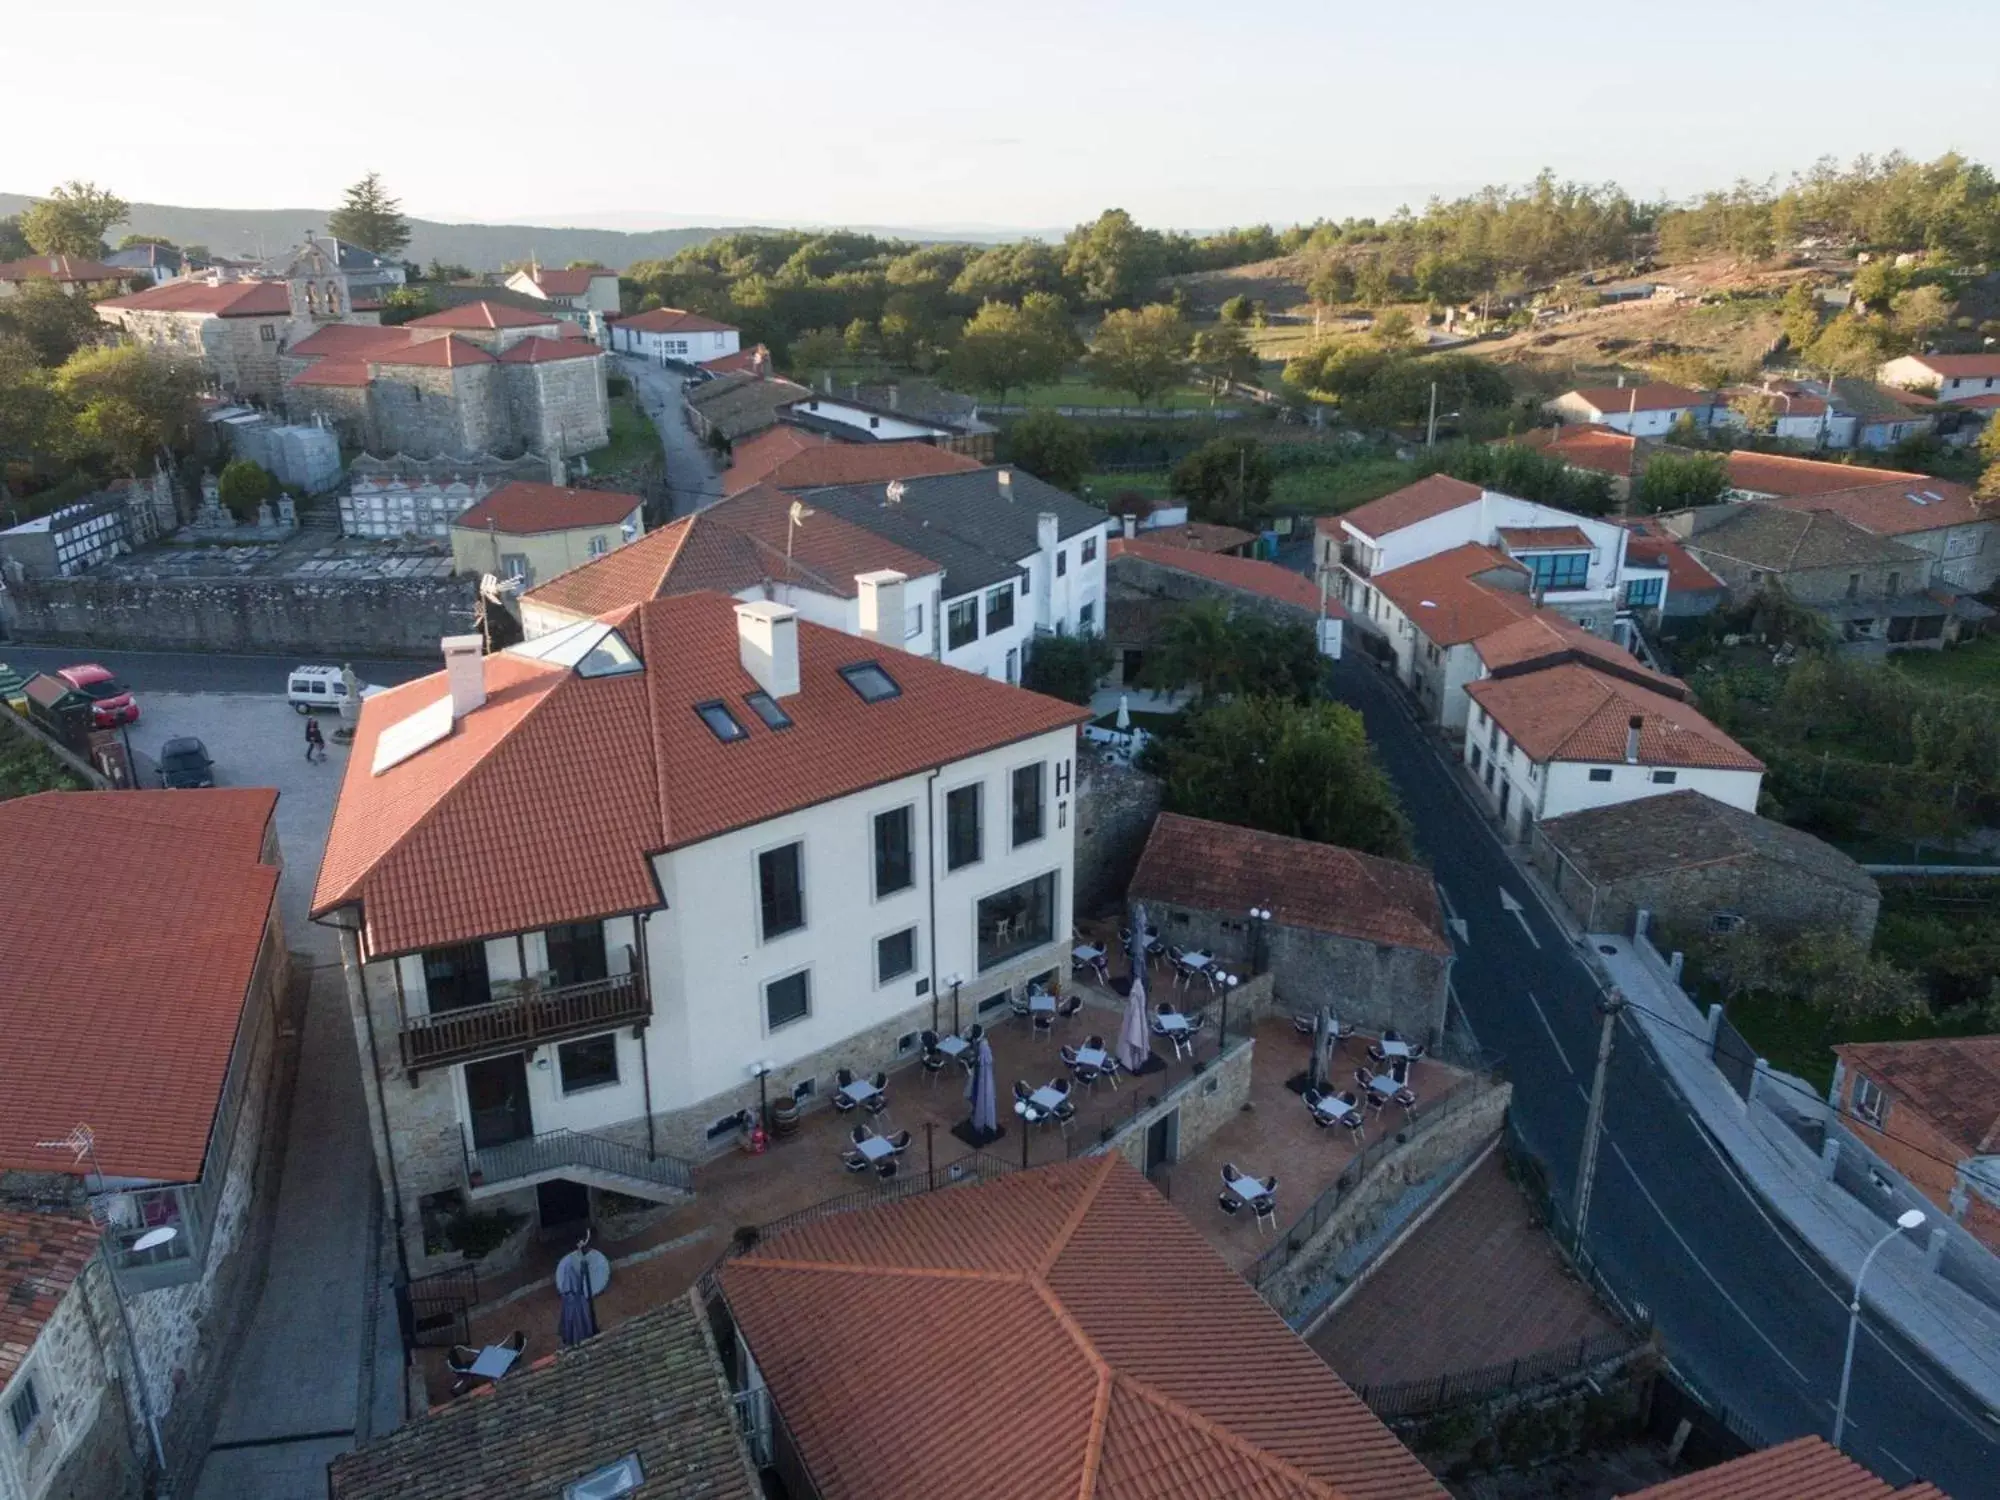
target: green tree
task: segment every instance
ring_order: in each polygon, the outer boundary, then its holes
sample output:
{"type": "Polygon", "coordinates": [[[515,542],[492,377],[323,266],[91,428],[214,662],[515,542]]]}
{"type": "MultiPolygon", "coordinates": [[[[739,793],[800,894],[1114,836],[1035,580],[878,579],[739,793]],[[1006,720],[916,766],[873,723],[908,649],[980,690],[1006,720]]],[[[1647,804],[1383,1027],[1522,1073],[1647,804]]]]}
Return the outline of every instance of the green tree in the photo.
{"type": "Polygon", "coordinates": [[[1258,356],[1241,327],[1231,322],[1224,322],[1196,334],[1190,347],[1193,366],[1212,384],[1212,396],[1232,382],[1248,383],[1254,381],[1259,367],[1258,356]]]}
{"type": "Polygon", "coordinates": [[[190,444],[198,417],[196,374],[135,344],[79,350],[55,374],[55,386],[74,412],[71,443],[74,454],[98,458],[128,474],[144,474],[162,449],[184,449],[190,444]]]}
{"type": "Polygon", "coordinates": [[[1234,325],[1240,328],[1249,326],[1253,316],[1253,301],[1245,294],[1236,294],[1224,300],[1219,309],[1219,317],[1224,324],[1234,325]]]}
{"type": "Polygon", "coordinates": [[[1818,335],[1821,319],[1820,306],[1816,291],[1809,282],[1801,280],[1793,283],[1787,290],[1780,304],[1781,323],[1788,342],[1795,353],[1808,349],[1818,335]]]}
{"type": "Polygon", "coordinates": [[[474,274],[469,267],[455,263],[447,263],[434,258],[424,274],[424,279],[433,282],[443,282],[471,280],[474,274]]]}
{"type": "Polygon", "coordinates": [[[36,279],[20,287],[14,295],[0,302],[0,334],[12,334],[32,346],[40,363],[51,368],[64,362],[79,349],[97,343],[106,330],[87,297],[72,295],[52,279],[36,279]]]}
{"type": "Polygon", "coordinates": [[[171,251],[178,251],[180,247],[162,235],[128,233],[119,240],[115,248],[120,251],[156,245],[171,251]]]}
{"type": "Polygon", "coordinates": [[[105,235],[109,228],[125,218],[130,208],[123,200],[89,182],[73,180],[52,190],[46,198],[34,200],[21,216],[21,230],[34,252],[47,255],[64,254],[93,258],[105,255],[105,235]]]}
{"type": "Polygon", "coordinates": [[[1732,393],[1727,400],[1728,409],[1736,416],[1746,431],[1754,435],[1770,435],[1783,409],[1783,404],[1775,394],[1760,390],[1745,390],[1732,393]]]}
{"type": "Polygon", "coordinates": [[[34,468],[47,457],[67,445],[59,431],[65,413],[49,372],[32,343],[16,334],[0,332],[0,492],[4,492],[6,471],[10,461],[34,468]]]}
{"type": "Polygon", "coordinates": [[[1112,652],[1104,638],[1093,635],[1046,635],[1038,637],[1030,646],[1023,669],[1023,685],[1028,689],[1080,705],[1086,705],[1111,666],[1112,652]]]}
{"type": "Polygon", "coordinates": [[[1076,227],[1064,241],[1064,275],[1077,286],[1086,304],[1105,307],[1135,303],[1152,289],[1164,269],[1163,247],[1158,234],[1140,227],[1124,209],[1109,209],[1090,224],[1076,227]]]}
{"type": "Polygon", "coordinates": [[[1158,638],[1145,657],[1142,678],[1146,686],[1170,692],[1190,691],[1200,703],[1221,696],[1245,694],[1309,700],[1324,677],[1325,663],[1318,651],[1314,627],[1303,623],[1279,622],[1253,612],[1234,612],[1219,599],[1202,599],[1175,609],[1163,623],[1158,638]]]}
{"type": "Polygon", "coordinates": [[[835,328],[815,328],[801,333],[791,340],[788,364],[793,374],[806,383],[815,385],[822,375],[845,364],[847,359],[845,343],[841,331],[835,328]]]}
{"type": "Polygon", "coordinates": [[[1321,307],[1343,305],[1356,300],[1356,282],[1354,273],[1344,260],[1328,260],[1313,275],[1307,284],[1307,296],[1314,305],[1321,307]]]}
{"type": "Polygon", "coordinates": [[[0,263],[26,257],[32,250],[21,228],[21,220],[19,215],[0,216],[0,263]]]}
{"type": "Polygon", "coordinates": [[[381,298],[380,323],[385,326],[397,326],[418,317],[427,316],[440,310],[437,301],[427,287],[420,284],[394,287],[385,292],[381,298]]]}
{"type": "Polygon", "coordinates": [[[1648,460],[1633,490],[1633,501],[1639,512],[1650,513],[1714,504],[1723,498],[1729,486],[1725,460],[1720,454],[1684,454],[1658,451],[1648,460]]]}
{"type": "Polygon", "coordinates": [[[1897,293],[1891,301],[1891,320],[1897,334],[1914,344],[1921,341],[1950,323],[1955,301],[1943,288],[1935,284],[1927,284],[1897,293]]]}
{"type": "Polygon", "coordinates": [[[1813,369],[1828,370],[1836,376],[1861,377],[1871,375],[1879,365],[1895,351],[1887,325],[1878,320],[1847,312],[1830,320],[1822,329],[1809,348],[1801,352],[1804,362],[1813,369]]]}
{"type": "Polygon", "coordinates": [[[384,256],[398,257],[412,238],[409,226],[401,211],[400,201],[389,194],[378,173],[371,171],[346,190],[341,205],[328,217],[329,232],[337,238],[384,256]]]}
{"type": "Polygon", "coordinates": [[[1193,518],[1214,523],[1240,526],[1269,500],[1276,473],[1262,445],[1249,438],[1217,437],[1175,465],[1170,477],[1170,491],[1188,502],[1193,518]]]}
{"type": "Polygon", "coordinates": [[[218,477],[218,496],[222,504],[239,520],[248,521],[255,518],[260,503],[276,499],[280,488],[275,476],[253,461],[246,458],[236,458],[226,464],[218,477]]]}
{"type": "Polygon", "coordinates": [[[1163,777],[1166,805],[1176,812],[1342,846],[1385,857],[1407,859],[1410,852],[1407,825],[1386,777],[1373,757],[1359,713],[1346,706],[1325,701],[1303,703],[1283,698],[1245,696],[1216,700],[1183,713],[1181,723],[1149,744],[1144,762],[1163,777]]]}
{"type": "Polygon", "coordinates": [[[1057,379],[1075,355],[1075,340],[1060,300],[1044,293],[1030,294],[1019,306],[988,300],[965,326],[950,360],[955,378],[969,389],[991,393],[1004,400],[1008,392],[1057,379]]]}
{"type": "Polygon", "coordinates": [[[1004,429],[1003,442],[1010,461],[1049,484],[1073,493],[1079,490],[1092,458],[1089,439],[1077,423],[1052,411],[1036,410],[1011,423],[1004,429]]]}
{"type": "Polygon", "coordinates": [[[1174,309],[1161,303],[1134,310],[1119,310],[1106,314],[1084,363],[1093,380],[1109,389],[1130,391],[1143,406],[1185,379],[1189,339],[1187,326],[1174,309]]]}

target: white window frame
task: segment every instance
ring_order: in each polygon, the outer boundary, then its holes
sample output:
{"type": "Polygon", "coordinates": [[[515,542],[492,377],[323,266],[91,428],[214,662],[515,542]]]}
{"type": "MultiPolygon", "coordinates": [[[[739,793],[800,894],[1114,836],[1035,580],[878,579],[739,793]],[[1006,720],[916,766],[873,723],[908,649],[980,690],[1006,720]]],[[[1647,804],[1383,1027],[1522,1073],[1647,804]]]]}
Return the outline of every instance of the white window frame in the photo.
{"type": "Polygon", "coordinates": [[[1851,1096],[1851,1112],[1856,1118],[1878,1130],[1885,1130],[1890,1101],[1885,1091],[1865,1075],[1857,1073],[1851,1096]]]}

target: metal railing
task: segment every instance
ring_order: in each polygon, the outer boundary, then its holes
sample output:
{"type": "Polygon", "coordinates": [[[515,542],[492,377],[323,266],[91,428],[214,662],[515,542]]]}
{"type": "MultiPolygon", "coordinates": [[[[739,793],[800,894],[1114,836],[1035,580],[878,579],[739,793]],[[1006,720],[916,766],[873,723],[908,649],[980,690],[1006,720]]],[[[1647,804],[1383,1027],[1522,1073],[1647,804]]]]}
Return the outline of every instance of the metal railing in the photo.
{"type": "Polygon", "coordinates": [[[469,1342],[469,1310],[478,1303],[478,1283],[476,1269],[469,1265],[449,1269],[411,1280],[400,1292],[406,1345],[413,1347],[444,1347],[469,1342]]]}
{"type": "Polygon", "coordinates": [[[496,1146],[469,1149],[466,1154],[467,1180],[475,1187],[579,1169],[590,1169],[671,1189],[693,1192],[692,1163],[679,1158],[654,1154],[615,1139],[560,1128],[496,1146]]]}
{"type": "Polygon", "coordinates": [[[1425,1414],[1456,1405],[1482,1401],[1581,1372],[1624,1357],[1641,1347],[1645,1340],[1621,1329],[1579,1339],[1576,1343],[1489,1366],[1407,1381],[1355,1384],[1354,1391],[1380,1417],[1387,1419],[1425,1414]]]}
{"type": "Polygon", "coordinates": [[[404,1068],[413,1074],[421,1070],[507,1052],[650,1019],[650,1001],[636,972],[557,988],[540,989],[509,998],[405,1019],[399,1037],[404,1068]]]}

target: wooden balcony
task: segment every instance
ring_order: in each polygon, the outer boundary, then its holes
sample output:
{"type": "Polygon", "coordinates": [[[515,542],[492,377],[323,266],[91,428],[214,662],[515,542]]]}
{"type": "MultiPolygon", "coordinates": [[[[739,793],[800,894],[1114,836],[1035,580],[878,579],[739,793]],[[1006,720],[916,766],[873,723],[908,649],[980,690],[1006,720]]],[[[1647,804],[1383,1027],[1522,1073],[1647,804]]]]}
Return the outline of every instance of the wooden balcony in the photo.
{"type": "Polygon", "coordinates": [[[623,1025],[642,1025],[650,1019],[650,1000],[637,972],[563,987],[532,990],[513,997],[427,1015],[407,1017],[400,1032],[401,1060],[413,1084],[421,1071],[592,1034],[623,1025]]]}

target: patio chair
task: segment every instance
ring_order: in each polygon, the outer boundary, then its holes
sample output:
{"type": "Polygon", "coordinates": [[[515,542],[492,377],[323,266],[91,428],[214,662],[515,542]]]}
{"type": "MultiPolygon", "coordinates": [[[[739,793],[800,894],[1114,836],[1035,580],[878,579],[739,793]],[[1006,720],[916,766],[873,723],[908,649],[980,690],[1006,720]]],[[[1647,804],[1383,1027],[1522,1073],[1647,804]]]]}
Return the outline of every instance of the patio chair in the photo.
{"type": "Polygon", "coordinates": [[[1055,1017],[1052,1012],[1043,1011],[1033,1013],[1031,1020],[1032,1031],[1036,1038],[1045,1038],[1053,1039],[1055,1017]]]}
{"type": "Polygon", "coordinates": [[[1240,1203],[1235,1194],[1228,1189],[1224,1189],[1217,1197],[1218,1206],[1227,1214],[1233,1216],[1239,1212],[1240,1203]]]}
{"type": "Polygon", "coordinates": [[[1110,1082],[1115,1092],[1118,1088],[1118,1075],[1123,1069],[1115,1054],[1107,1051],[1104,1063],[1098,1071],[1101,1078],[1110,1082]]]}
{"type": "Polygon", "coordinates": [[[925,1050],[936,1050],[940,1039],[936,1031],[927,1029],[921,1032],[919,1038],[919,1046],[925,1050]]]}
{"type": "Polygon", "coordinates": [[[892,1179],[898,1175],[898,1162],[893,1156],[878,1163],[875,1168],[876,1174],[880,1180],[887,1180],[892,1179]]]}
{"type": "Polygon", "coordinates": [[[1267,1193],[1253,1199],[1251,1205],[1256,1218],[1257,1225],[1261,1233],[1267,1225],[1275,1232],[1275,1201],[1271,1194],[1267,1193]]]}
{"type": "Polygon", "coordinates": [[[1146,947],[1146,955],[1149,966],[1157,964],[1165,955],[1165,946],[1157,931],[1153,930],[1149,935],[1146,947]]]}
{"type": "Polygon", "coordinates": [[[841,1159],[844,1166],[849,1172],[858,1173],[868,1170],[870,1162],[857,1151],[843,1152],[841,1159]]]}
{"type": "Polygon", "coordinates": [[[1077,1049],[1074,1045],[1064,1044],[1059,1047],[1059,1055],[1065,1066],[1074,1070],[1078,1065],[1077,1049]]]}
{"type": "Polygon", "coordinates": [[[1382,1040],[1390,1042],[1399,1042],[1403,1040],[1399,1032],[1393,1028],[1389,1028],[1384,1031],[1382,1035],[1382,1040]]]}
{"type": "Polygon", "coordinates": [[[1379,1042],[1370,1042],[1366,1048],[1366,1052],[1371,1061],[1379,1065],[1386,1063],[1387,1055],[1379,1042]]]}
{"type": "Polygon", "coordinates": [[[889,1106],[889,1099],[886,1091],[888,1082],[886,1072],[878,1072],[871,1081],[876,1092],[870,1095],[864,1103],[864,1107],[870,1115],[878,1117],[886,1113],[889,1106]]]}
{"type": "MultiPolygon", "coordinates": [[[[1082,1010],[1083,1002],[1082,996],[1073,994],[1057,1006],[1056,1018],[1060,1020],[1071,1020],[1082,1010]]],[[[1104,978],[1102,972],[1102,961],[1099,962],[1100,979],[1104,978]]]]}
{"type": "Polygon", "coordinates": [[[1026,1018],[1031,1014],[1030,995],[1027,991],[1017,994],[1010,994],[1008,1001],[1009,1007],[1013,1015],[1017,1018],[1026,1018]]]}
{"type": "Polygon", "coordinates": [[[1066,1133],[1068,1125],[1076,1118],[1076,1107],[1066,1096],[1063,1101],[1059,1103],[1051,1113],[1053,1118],[1061,1129],[1066,1133]]]}
{"type": "Polygon", "coordinates": [[[850,1133],[851,1142],[856,1146],[873,1137],[874,1132],[870,1126],[863,1122],[854,1126],[850,1133]]]}
{"type": "Polygon", "coordinates": [[[1413,1118],[1416,1112],[1418,1101],[1417,1095],[1409,1087],[1398,1088],[1392,1100],[1404,1109],[1406,1117],[1413,1118]]]}
{"type": "Polygon", "coordinates": [[[1354,1078],[1356,1082],[1365,1093],[1369,1091],[1375,1075],[1372,1070],[1365,1067],[1357,1067],[1354,1071],[1354,1078]]]}
{"type": "Polygon", "coordinates": [[[471,1367],[478,1358],[480,1350],[472,1346],[456,1344],[450,1347],[447,1356],[447,1367],[453,1373],[460,1376],[471,1376],[471,1367]]]}
{"type": "Polygon", "coordinates": [[[983,1024],[974,1023],[965,1033],[965,1038],[969,1048],[976,1048],[979,1042],[985,1035],[985,1028],[983,1024]]]}
{"type": "Polygon", "coordinates": [[[838,1068],[835,1077],[835,1090],[832,1096],[833,1107],[839,1112],[850,1112],[857,1108],[857,1102],[843,1092],[846,1086],[854,1081],[852,1070],[847,1068],[838,1068]]]}
{"type": "Polygon", "coordinates": [[[1263,1185],[1266,1196],[1274,1196],[1278,1181],[1278,1177],[1274,1174],[1263,1181],[1263,1185]]]}
{"type": "Polygon", "coordinates": [[[1334,1034],[1336,1045],[1344,1043],[1356,1034],[1356,1025],[1353,1021],[1335,1023],[1334,1034]]]}
{"type": "Polygon", "coordinates": [[[1184,991],[1200,972],[1179,958],[1170,958],[1175,975],[1176,988],[1184,991]]]}
{"type": "Polygon", "coordinates": [[[1086,958],[1073,953],[1071,959],[1071,970],[1074,978],[1094,978],[1098,984],[1108,987],[1109,983],[1107,957],[1102,954],[1092,958],[1086,958]]]}
{"type": "Polygon", "coordinates": [[[886,1138],[893,1154],[899,1156],[903,1154],[910,1146],[912,1139],[912,1133],[908,1128],[886,1138]]]}
{"type": "Polygon", "coordinates": [[[1313,1036],[1317,1029],[1317,1017],[1312,1015],[1299,1013],[1293,1013],[1291,1017],[1295,1032],[1308,1037],[1313,1036]]]}
{"type": "Polygon", "coordinates": [[[1424,1044],[1418,1043],[1409,1044],[1408,1060],[1412,1062],[1419,1060],[1427,1055],[1428,1049],[1424,1044]]]}
{"type": "Polygon", "coordinates": [[[1068,1097],[1072,1088],[1071,1080],[1067,1077],[1052,1078],[1047,1086],[1053,1091],[1064,1098],[1068,1097]]]}
{"type": "Polygon", "coordinates": [[[932,1047],[924,1050],[919,1061],[927,1083],[934,1085],[938,1077],[946,1067],[949,1061],[945,1054],[932,1047]]]}
{"type": "Polygon", "coordinates": [[[1302,1097],[1317,1126],[1326,1127],[1331,1123],[1329,1116],[1323,1112],[1324,1096],[1317,1090],[1310,1087],[1304,1090],[1302,1097]]]}
{"type": "Polygon", "coordinates": [[[1410,1067],[1408,1060],[1404,1059],[1396,1059],[1391,1064],[1389,1070],[1390,1075],[1398,1085],[1407,1084],[1410,1067]]]}
{"type": "Polygon", "coordinates": [[[1240,1170],[1232,1162],[1225,1162],[1221,1168],[1222,1180],[1226,1183],[1232,1183],[1241,1179],[1243,1175],[1240,1170]]]}
{"type": "Polygon", "coordinates": [[[1107,1051],[1104,1037],[1100,1034],[1093,1034],[1086,1035],[1083,1044],[1084,1048],[1102,1051],[1107,1051]]]}
{"type": "Polygon", "coordinates": [[[1013,1095],[1017,1102],[1026,1103],[1033,1091],[1023,1080],[1016,1080],[1013,1085],[1013,1095]]]}

